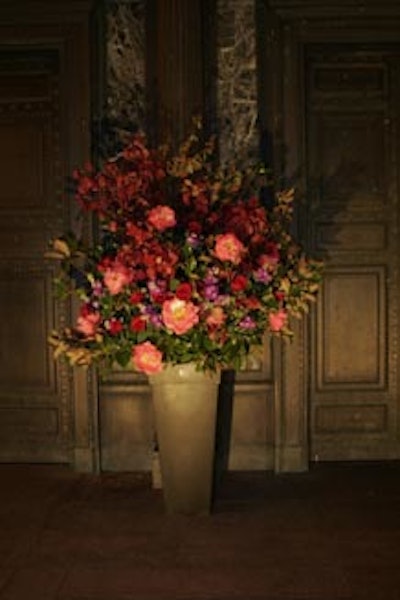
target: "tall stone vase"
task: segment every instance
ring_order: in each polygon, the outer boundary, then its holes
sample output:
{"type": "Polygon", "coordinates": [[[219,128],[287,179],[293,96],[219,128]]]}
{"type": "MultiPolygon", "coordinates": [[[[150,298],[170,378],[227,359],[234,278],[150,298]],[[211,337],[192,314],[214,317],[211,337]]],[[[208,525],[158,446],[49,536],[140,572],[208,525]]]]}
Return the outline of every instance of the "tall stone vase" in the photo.
{"type": "Polygon", "coordinates": [[[220,373],[206,373],[196,370],[195,364],[189,363],[184,365],[168,366],[160,373],[149,377],[149,381],[152,388],[155,423],[159,451],[163,493],[166,512],[170,514],[209,514],[211,510],[214,469],[215,436],[220,373]]]}

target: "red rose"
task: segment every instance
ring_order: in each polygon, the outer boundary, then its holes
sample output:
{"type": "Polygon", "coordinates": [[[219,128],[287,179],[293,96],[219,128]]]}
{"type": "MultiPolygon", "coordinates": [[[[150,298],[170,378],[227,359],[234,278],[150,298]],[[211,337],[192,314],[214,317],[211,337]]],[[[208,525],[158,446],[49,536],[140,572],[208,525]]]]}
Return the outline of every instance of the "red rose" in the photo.
{"type": "Polygon", "coordinates": [[[190,233],[200,234],[202,230],[202,227],[200,223],[196,221],[190,221],[188,224],[187,228],[190,233]]]}
{"type": "Polygon", "coordinates": [[[136,316],[131,319],[130,323],[130,327],[131,331],[135,332],[139,332],[144,330],[146,327],[146,322],[144,318],[140,316],[136,316]]]}
{"type": "Polygon", "coordinates": [[[112,263],[112,262],[111,258],[107,257],[105,257],[101,259],[102,260],[98,263],[97,267],[99,271],[99,272],[103,272],[107,269],[109,268],[112,263]]]}
{"type": "Polygon", "coordinates": [[[247,278],[243,275],[238,274],[240,275],[235,276],[231,283],[231,288],[233,292],[238,292],[243,291],[246,287],[248,282],[247,278]]]}
{"type": "Polygon", "coordinates": [[[285,293],[282,291],[275,291],[274,294],[275,298],[279,301],[283,301],[285,298],[285,293]]]}
{"type": "Polygon", "coordinates": [[[109,321],[109,325],[108,329],[110,334],[112,335],[116,335],[122,331],[123,327],[123,325],[121,321],[117,319],[113,318],[109,321]]]}
{"type": "Polygon", "coordinates": [[[157,290],[151,292],[151,298],[154,303],[159,304],[163,304],[167,297],[167,295],[165,292],[157,290]]]}
{"type": "Polygon", "coordinates": [[[176,296],[181,300],[188,301],[192,296],[192,288],[190,283],[185,282],[179,284],[176,290],[176,296]]]}
{"type": "Polygon", "coordinates": [[[133,292],[130,296],[130,298],[129,300],[131,304],[136,304],[140,303],[143,299],[143,293],[139,291],[135,291],[137,292],[133,292]]]}
{"type": "Polygon", "coordinates": [[[258,309],[261,307],[261,303],[259,299],[253,296],[252,297],[246,298],[244,299],[243,304],[248,308],[252,310],[258,309]]]}

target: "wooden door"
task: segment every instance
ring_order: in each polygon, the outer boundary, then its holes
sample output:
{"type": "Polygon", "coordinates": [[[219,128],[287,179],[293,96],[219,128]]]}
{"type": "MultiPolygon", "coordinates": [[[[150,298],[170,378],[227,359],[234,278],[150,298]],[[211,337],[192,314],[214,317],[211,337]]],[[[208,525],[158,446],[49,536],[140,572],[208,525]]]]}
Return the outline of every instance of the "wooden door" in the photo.
{"type": "MultiPolygon", "coordinates": [[[[0,50],[0,312],[2,316],[0,330],[0,460],[18,462],[73,462],[75,450],[80,441],[79,419],[86,397],[84,390],[79,400],[81,407],[74,405],[76,384],[67,365],[54,363],[47,339],[50,331],[68,319],[69,306],[54,301],[52,285],[56,267],[43,257],[50,238],[61,233],[72,223],[66,192],[67,176],[76,162],[88,157],[88,57],[86,24],[68,24],[68,13],[55,17],[49,9],[43,20],[56,22],[40,25],[40,10],[32,12],[32,7],[20,1],[21,7],[8,5],[1,8],[0,50]],[[26,23],[15,24],[19,18],[26,19],[26,23]]],[[[88,437],[87,430],[81,437],[88,437]]]]}
{"type": "Polygon", "coordinates": [[[51,300],[51,272],[44,264],[45,241],[62,221],[62,211],[58,187],[62,186],[60,167],[60,138],[59,134],[60,100],[58,55],[54,52],[4,49],[0,52],[0,155],[1,265],[0,304],[3,317],[1,331],[1,452],[4,459],[24,459],[65,460],[65,435],[68,430],[69,409],[66,395],[60,399],[57,373],[48,350],[46,338],[55,322],[54,308],[51,300]]]}
{"type": "Polygon", "coordinates": [[[275,166],[296,182],[301,199],[297,211],[298,233],[309,251],[325,260],[326,266],[323,288],[316,309],[307,323],[307,333],[295,347],[296,357],[290,350],[290,361],[283,355],[282,393],[275,403],[285,416],[279,425],[283,446],[290,446],[289,431],[303,432],[303,447],[308,460],[369,460],[396,459],[400,458],[399,315],[400,110],[400,4],[371,0],[359,9],[351,4],[317,0],[312,3],[288,3],[283,0],[264,2],[261,17],[266,25],[264,36],[265,61],[262,65],[263,98],[261,116],[266,129],[272,134],[275,166]]]}
{"type": "Polygon", "coordinates": [[[361,44],[310,44],[305,50],[305,132],[308,200],[312,208],[308,219],[313,248],[326,256],[327,265],[323,293],[319,304],[313,332],[310,392],[311,460],[398,458],[400,449],[398,424],[400,404],[398,382],[399,304],[399,189],[400,46],[361,44]]]}

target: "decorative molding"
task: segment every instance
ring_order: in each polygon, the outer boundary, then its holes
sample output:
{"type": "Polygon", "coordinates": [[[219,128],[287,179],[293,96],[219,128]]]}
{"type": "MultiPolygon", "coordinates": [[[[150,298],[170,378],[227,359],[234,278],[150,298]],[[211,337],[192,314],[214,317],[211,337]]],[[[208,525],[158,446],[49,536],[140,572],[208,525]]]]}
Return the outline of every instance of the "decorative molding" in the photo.
{"type": "Polygon", "coordinates": [[[353,16],[358,18],[365,17],[383,16],[387,17],[400,15],[400,8],[398,0],[260,0],[264,4],[277,12],[281,17],[294,19],[338,17],[344,17],[353,16]]]}
{"type": "Polygon", "coordinates": [[[17,22],[29,25],[40,25],[53,22],[66,24],[71,23],[80,22],[85,19],[87,15],[94,6],[97,0],[17,0],[1,0],[0,7],[0,21],[2,25],[13,24],[17,22]]]}

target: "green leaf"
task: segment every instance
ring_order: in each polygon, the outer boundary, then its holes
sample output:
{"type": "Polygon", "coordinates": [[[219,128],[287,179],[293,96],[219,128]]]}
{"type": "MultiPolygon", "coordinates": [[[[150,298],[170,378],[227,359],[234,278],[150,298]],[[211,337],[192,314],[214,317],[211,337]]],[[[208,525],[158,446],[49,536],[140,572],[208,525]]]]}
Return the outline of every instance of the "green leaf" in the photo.
{"type": "Polygon", "coordinates": [[[127,367],[131,359],[131,351],[128,349],[123,349],[118,351],[117,351],[115,355],[115,360],[119,366],[123,367],[123,368],[127,367]]]}

